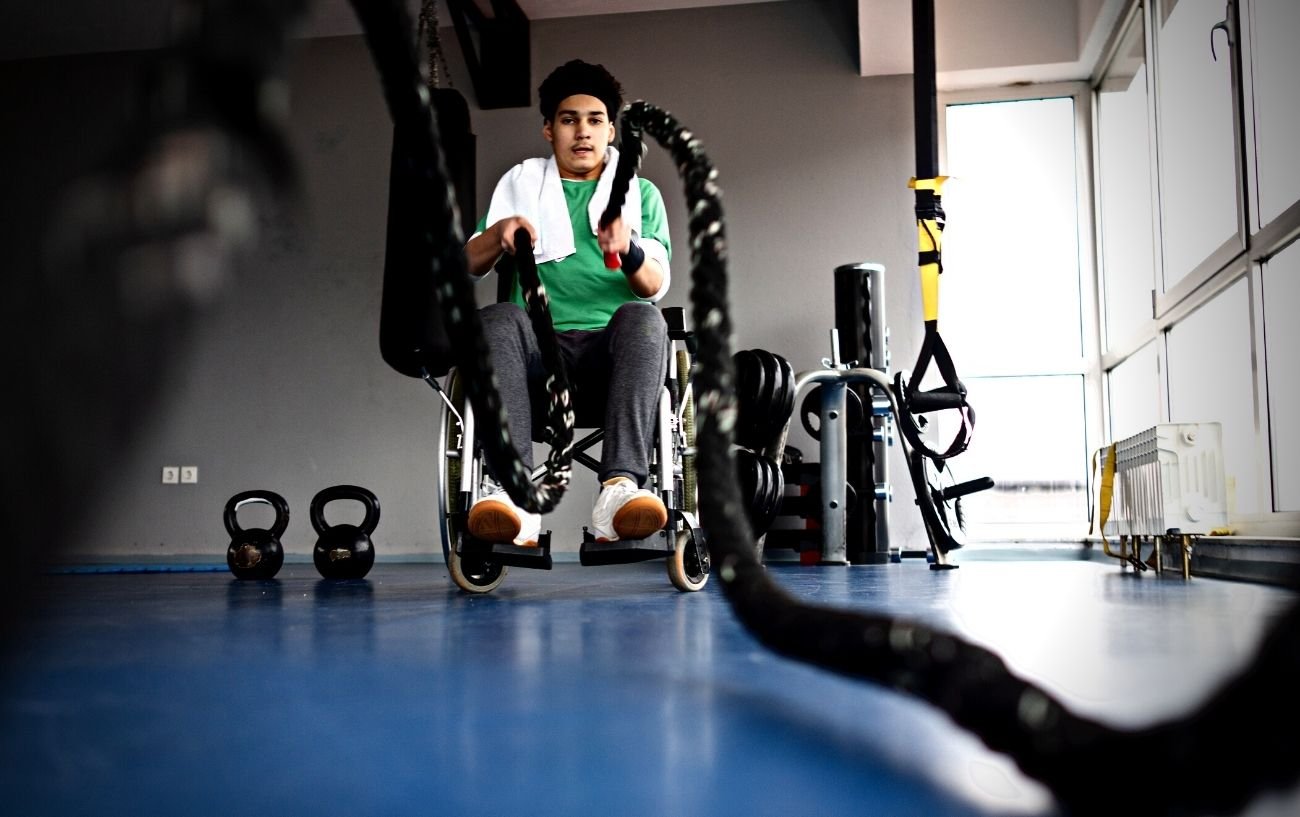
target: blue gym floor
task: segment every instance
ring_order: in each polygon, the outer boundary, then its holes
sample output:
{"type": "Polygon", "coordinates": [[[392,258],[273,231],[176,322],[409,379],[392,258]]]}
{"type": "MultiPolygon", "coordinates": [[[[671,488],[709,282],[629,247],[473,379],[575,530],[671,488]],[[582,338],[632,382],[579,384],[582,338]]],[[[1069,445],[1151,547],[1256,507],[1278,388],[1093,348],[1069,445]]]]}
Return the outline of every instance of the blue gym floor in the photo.
{"type": "MultiPolygon", "coordinates": [[[[1050,794],[929,707],[897,694],[782,659],[760,647],[737,625],[715,581],[698,594],[673,591],[660,561],[631,566],[588,568],[562,563],[550,572],[513,570],[495,594],[473,598],[454,590],[441,564],[381,564],[362,581],[328,584],[307,564],[287,564],[276,581],[240,583],[223,572],[44,576],[39,583],[46,605],[9,645],[0,680],[0,811],[7,815],[869,815],[1055,815],[1050,794]]],[[[972,558],[952,573],[932,573],[923,562],[852,568],[772,566],[776,579],[804,599],[915,616],[998,650],[1014,669],[1046,686],[1078,710],[1118,725],[1140,725],[1185,711],[1248,658],[1269,616],[1294,595],[1268,586],[1124,573],[1114,564],[1073,560],[985,561],[972,558]]],[[[1116,758],[1114,768],[1097,768],[1097,786],[1116,786],[1116,814],[1124,814],[1122,788],[1141,780],[1141,758],[1116,758]]],[[[1300,814],[1300,791],[1253,807],[1250,814],[1300,814]]]]}

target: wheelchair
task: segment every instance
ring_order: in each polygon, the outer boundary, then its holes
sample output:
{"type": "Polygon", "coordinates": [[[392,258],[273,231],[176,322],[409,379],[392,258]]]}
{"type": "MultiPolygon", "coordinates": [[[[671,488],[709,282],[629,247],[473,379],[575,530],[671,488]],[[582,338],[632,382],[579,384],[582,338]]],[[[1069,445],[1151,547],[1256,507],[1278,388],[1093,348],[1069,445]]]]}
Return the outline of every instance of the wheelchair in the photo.
{"type": "MultiPolygon", "coordinates": [[[[694,346],[693,334],[686,330],[683,307],[663,308],[671,346],[667,376],[659,397],[655,438],[646,488],[657,493],[669,512],[666,527],[644,539],[598,542],[584,526],[578,561],[585,566],[621,564],[664,558],[671,585],[684,592],[699,591],[707,583],[710,565],[705,535],[698,518],[695,454],[694,402],[690,377],[694,346]]],[[[550,530],[543,530],[536,548],[480,541],[470,535],[467,528],[468,509],[486,492],[487,469],[475,433],[475,418],[458,371],[453,368],[446,377],[438,435],[439,521],[444,558],[453,582],[464,592],[479,594],[491,592],[503,582],[509,567],[551,569],[550,530]]],[[[604,438],[604,430],[598,428],[574,442],[573,461],[597,473],[600,463],[587,452],[604,438]]],[[[594,424],[579,411],[578,427],[591,428],[594,424]]],[[[534,468],[533,479],[540,479],[544,468],[534,468]]]]}

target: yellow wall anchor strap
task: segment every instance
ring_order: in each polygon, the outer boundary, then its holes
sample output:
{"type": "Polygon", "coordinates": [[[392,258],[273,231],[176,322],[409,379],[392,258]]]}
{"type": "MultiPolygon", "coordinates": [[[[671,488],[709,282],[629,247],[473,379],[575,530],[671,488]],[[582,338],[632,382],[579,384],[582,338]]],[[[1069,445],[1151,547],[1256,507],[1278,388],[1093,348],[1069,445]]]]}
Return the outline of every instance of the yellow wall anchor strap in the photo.
{"type": "MultiPolygon", "coordinates": [[[[939,309],[939,276],[942,271],[941,261],[943,224],[938,218],[923,218],[918,216],[917,222],[918,242],[918,264],[920,273],[924,320],[928,322],[937,321],[939,309]]],[[[938,176],[930,179],[909,179],[909,189],[932,192],[936,205],[942,194],[942,188],[948,177],[938,176]]]]}
{"type": "Polygon", "coordinates": [[[930,179],[918,179],[914,177],[910,179],[908,185],[909,189],[918,190],[927,190],[932,191],[937,195],[942,195],[942,187],[949,177],[941,175],[930,179]]]}
{"type": "Polygon", "coordinates": [[[1104,548],[1108,550],[1104,532],[1104,527],[1108,520],[1112,509],[1116,464],[1116,446],[1113,442],[1111,445],[1094,453],[1092,465],[1092,472],[1095,476],[1097,459],[1104,449],[1106,454],[1102,467],[1102,478],[1098,493],[1098,512],[1090,524],[1088,533],[1092,534],[1094,522],[1102,539],[1104,548]]]}
{"type": "MultiPolygon", "coordinates": [[[[942,270],[937,260],[927,263],[919,263],[919,269],[921,280],[921,291],[923,307],[923,315],[926,322],[937,321],[939,313],[939,277],[942,270]]],[[[918,220],[918,237],[919,255],[924,258],[927,253],[933,253],[936,258],[941,254],[942,234],[934,220],[918,220]]]]}

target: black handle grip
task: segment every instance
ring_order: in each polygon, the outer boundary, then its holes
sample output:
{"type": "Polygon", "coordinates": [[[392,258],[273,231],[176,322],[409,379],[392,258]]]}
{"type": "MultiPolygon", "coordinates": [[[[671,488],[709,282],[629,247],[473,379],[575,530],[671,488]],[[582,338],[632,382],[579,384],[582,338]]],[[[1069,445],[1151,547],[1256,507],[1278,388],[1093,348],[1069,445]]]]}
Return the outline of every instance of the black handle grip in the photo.
{"type": "Polygon", "coordinates": [[[248,503],[262,503],[270,505],[275,511],[276,517],[270,530],[271,534],[277,538],[283,535],[289,522],[289,507],[285,499],[277,493],[267,490],[256,489],[239,493],[231,497],[224,510],[223,521],[228,533],[234,538],[245,532],[237,522],[237,513],[239,508],[248,503]]]}
{"type": "Polygon", "coordinates": [[[991,477],[983,477],[944,488],[939,492],[942,500],[946,501],[970,494],[990,489],[996,485],[991,477]]]}
{"type": "Polygon", "coordinates": [[[966,392],[948,388],[939,388],[929,391],[915,391],[909,394],[906,408],[913,414],[917,414],[940,410],[960,408],[966,404],[966,392]]]}
{"type": "Polygon", "coordinates": [[[327,503],[342,499],[353,499],[361,502],[365,507],[365,516],[358,528],[367,535],[374,531],[379,521],[380,509],[377,497],[371,492],[363,487],[351,485],[337,485],[321,490],[313,499],[310,506],[310,516],[311,524],[318,534],[323,534],[329,526],[325,520],[323,510],[327,503]]]}

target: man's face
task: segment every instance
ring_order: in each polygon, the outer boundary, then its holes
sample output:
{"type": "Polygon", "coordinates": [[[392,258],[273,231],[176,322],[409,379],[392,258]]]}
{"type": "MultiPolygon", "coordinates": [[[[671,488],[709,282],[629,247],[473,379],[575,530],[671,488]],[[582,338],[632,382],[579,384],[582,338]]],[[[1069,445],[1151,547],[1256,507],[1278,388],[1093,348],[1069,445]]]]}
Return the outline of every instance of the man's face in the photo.
{"type": "Polygon", "coordinates": [[[566,179],[591,180],[599,178],[603,166],[606,147],[613,141],[615,131],[603,102],[594,96],[580,94],[566,97],[559,105],[554,119],[544,124],[543,135],[551,143],[561,177],[566,179]]]}

